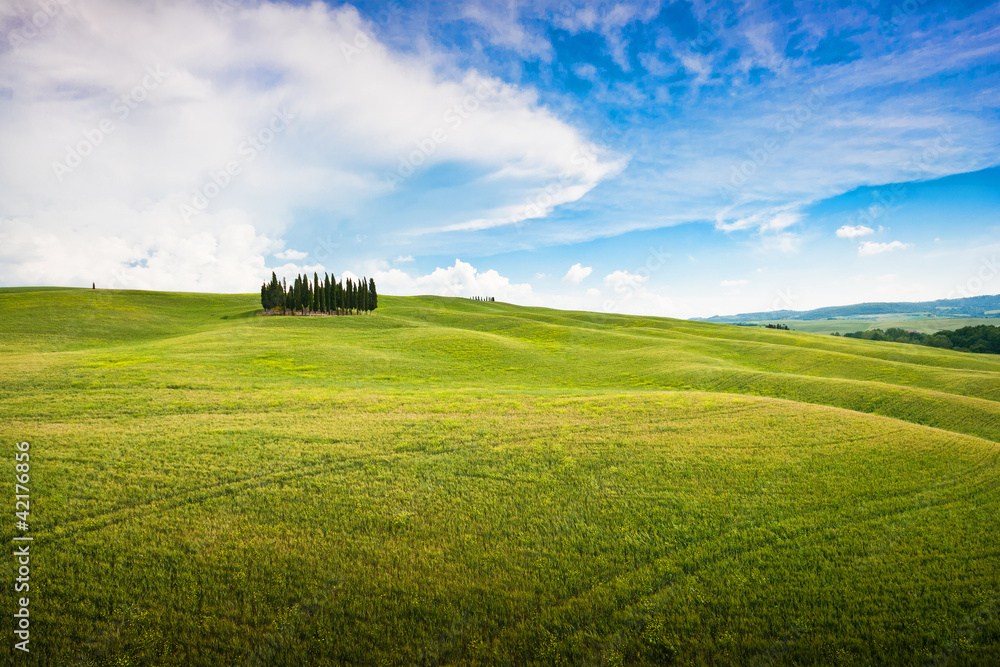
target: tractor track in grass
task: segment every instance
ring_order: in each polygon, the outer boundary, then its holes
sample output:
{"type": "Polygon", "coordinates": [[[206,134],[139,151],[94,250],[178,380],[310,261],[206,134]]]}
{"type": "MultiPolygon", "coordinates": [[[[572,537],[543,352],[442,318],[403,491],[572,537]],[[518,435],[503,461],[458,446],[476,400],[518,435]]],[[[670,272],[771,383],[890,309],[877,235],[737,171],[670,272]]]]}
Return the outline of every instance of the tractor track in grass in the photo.
{"type": "Polygon", "coordinates": [[[94,532],[127,521],[158,516],[167,511],[190,504],[195,504],[228,495],[233,495],[288,479],[300,479],[338,470],[345,470],[356,466],[362,459],[343,461],[338,465],[326,462],[293,467],[182,491],[126,507],[113,509],[76,518],[46,530],[39,530],[39,538],[49,542],[58,543],[85,533],[94,532]]]}
{"type": "MultiPolygon", "coordinates": [[[[763,554],[792,544],[796,541],[843,527],[844,521],[833,520],[816,526],[812,521],[794,530],[783,529],[780,534],[772,529],[772,535],[734,549],[710,548],[727,536],[693,542],[668,555],[653,559],[639,567],[597,581],[584,589],[540,610],[547,617],[548,623],[543,622],[541,628],[549,626],[555,629],[566,626],[561,617],[573,614],[574,608],[589,609],[589,616],[602,605],[592,603],[593,598],[605,600],[611,611],[623,615],[625,611],[649,606],[649,601],[671,591],[681,591],[685,581],[722,563],[741,560],[748,556],[763,554]],[[691,559],[684,556],[698,550],[708,550],[704,557],[691,559]],[[655,586],[641,585],[644,578],[655,586]]],[[[850,517],[852,524],[861,527],[881,524],[887,520],[902,517],[915,511],[940,510],[978,495],[973,489],[985,486],[979,493],[994,489],[992,484],[981,480],[966,493],[932,502],[916,502],[912,505],[885,512],[872,510],[859,517],[850,517]]],[[[501,635],[509,645],[529,635],[533,627],[538,627],[540,618],[529,615],[502,630],[501,635]]],[[[819,514],[829,512],[829,508],[819,508],[791,516],[771,527],[779,528],[793,521],[800,521],[819,514]]],[[[963,480],[955,476],[945,488],[956,489],[963,480]]],[[[919,490],[908,495],[915,496],[925,491],[919,490]]],[[[933,487],[939,492],[942,488],[942,483],[933,487]]],[[[880,536],[884,531],[875,531],[880,536]]]]}

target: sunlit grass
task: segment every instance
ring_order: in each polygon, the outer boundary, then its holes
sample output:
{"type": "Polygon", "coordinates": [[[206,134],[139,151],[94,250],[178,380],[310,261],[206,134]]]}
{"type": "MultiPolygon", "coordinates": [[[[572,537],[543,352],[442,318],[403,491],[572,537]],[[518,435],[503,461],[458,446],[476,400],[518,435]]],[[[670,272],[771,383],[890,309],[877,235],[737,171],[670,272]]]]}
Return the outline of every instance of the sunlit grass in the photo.
{"type": "Polygon", "coordinates": [[[381,298],[378,315],[336,318],[256,318],[254,297],[75,290],[22,293],[0,290],[2,438],[32,441],[34,650],[18,662],[37,665],[642,664],[931,664],[987,664],[1000,649],[998,532],[1000,409],[997,398],[1000,365],[995,358],[906,346],[670,320],[562,312],[441,298],[381,298]]]}

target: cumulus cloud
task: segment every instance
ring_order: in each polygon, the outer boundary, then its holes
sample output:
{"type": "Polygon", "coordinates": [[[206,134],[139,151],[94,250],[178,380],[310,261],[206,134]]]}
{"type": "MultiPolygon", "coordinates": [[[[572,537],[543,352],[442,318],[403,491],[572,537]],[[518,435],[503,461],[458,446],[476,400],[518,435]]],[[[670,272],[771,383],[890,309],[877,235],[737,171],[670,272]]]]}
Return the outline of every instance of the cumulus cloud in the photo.
{"type": "Polygon", "coordinates": [[[742,286],[747,285],[749,281],[744,279],[737,280],[724,280],[720,282],[720,286],[724,288],[734,288],[742,286]]]}
{"type": "MultiPolygon", "coordinates": [[[[167,289],[250,291],[270,273],[265,258],[283,247],[281,238],[299,210],[324,210],[347,214],[407,184],[409,174],[439,163],[475,165],[481,175],[475,202],[460,210],[467,230],[547,216],[556,206],[575,201],[623,165],[540,105],[533,94],[470,70],[440,74],[433,59],[393,53],[376,40],[353,7],[272,3],[229,4],[224,17],[209,3],[188,0],[166,3],[122,3],[115,0],[89,0],[57,12],[33,38],[0,52],[0,90],[9,93],[0,114],[0,232],[3,236],[0,272],[9,283],[108,283],[116,272],[130,275],[130,284],[167,289]]],[[[30,18],[37,5],[16,2],[6,18],[12,25],[30,18]]],[[[401,220],[371,231],[389,234],[414,233],[416,222],[401,220]]]]}
{"type": "Polygon", "coordinates": [[[900,249],[912,248],[912,244],[900,242],[899,240],[887,243],[871,242],[862,242],[859,248],[859,256],[870,256],[900,249]]]}
{"type": "Polygon", "coordinates": [[[592,267],[583,267],[580,263],[576,263],[570,268],[562,279],[562,282],[575,285],[579,283],[592,273],[592,267]]]}
{"type": "Polygon", "coordinates": [[[469,263],[456,259],[453,266],[443,268],[439,267],[429,274],[415,276],[396,268],[376,271],[373,276],[380,292],[398,295],[414,295],[429,294],[443,296],[469,297],[474,296],[492,296],[498,300],[523,302],[532,302],[533,293],[530,283],[513,283],[506,277],[491,269],[481,272],[469,263]]]}
{"type": "Polygon", "coordinates": [[[274,253],[274,256],[279,259],[290,260],[298,260],[303,259],[308,256],[307,252],[296,251],[292,249],[288,249],[280,252],[274,253]]]}
{"type": "Polygon", "coordinates": [[[874,233],[874,229],[861,225],[853,226],[845,225],[836,230],[836,236],[840,238],[846,238],[850,239],[865,236],[874,233]]]}
{"type": "Polygon", "coordinates": [[[638,287],[649,280],[649,276],[638,274],[634,274],[626,270],[617,270],[605,276],[603,280],[604,284],[612,288],[617,292],[621,292],[638,287]]]}
{"type": "Polygon", "coordinates": [[[623,270],[617,270],[604,277],[603,281],[606,287],[610,289],[610,295],[603,301],[602,310],[609,312],[627,313],[641,315],[669,316],[674,313],[675,305],[672,299],[652,291],[648,287],[649,276],[633,273],[623,270]]]}

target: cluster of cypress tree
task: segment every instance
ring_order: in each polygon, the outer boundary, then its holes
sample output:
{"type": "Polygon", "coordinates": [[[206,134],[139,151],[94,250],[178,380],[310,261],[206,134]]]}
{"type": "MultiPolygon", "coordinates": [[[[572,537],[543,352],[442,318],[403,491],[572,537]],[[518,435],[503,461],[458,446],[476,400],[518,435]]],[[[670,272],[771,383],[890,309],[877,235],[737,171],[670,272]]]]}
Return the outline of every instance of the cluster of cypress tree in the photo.
{"type": "Polygon", "coordinates": [[[311,313],[346,314],[370,312],[376,309],[378,297],[374,280],[362,278],[358,283],[348,278],[339,281],[326,273],[322,279],[315,272],[311,282],[308,275],[297,276],[291,285],[287,284],[285,280],[279,281],[273,271],[270,283],[264,283],[261,288],[261,302],[265,311],[273,311],[291,315],[296,313],[306,315],[311,313]]]}

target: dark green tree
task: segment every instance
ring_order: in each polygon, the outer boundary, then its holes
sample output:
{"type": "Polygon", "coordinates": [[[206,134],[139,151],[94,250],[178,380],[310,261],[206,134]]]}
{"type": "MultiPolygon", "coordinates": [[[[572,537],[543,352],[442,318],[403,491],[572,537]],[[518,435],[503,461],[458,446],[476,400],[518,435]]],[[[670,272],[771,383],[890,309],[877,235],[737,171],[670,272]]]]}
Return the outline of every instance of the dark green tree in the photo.
{"type": "Polygon", "coordinates": [[[317,272],[314,272],[313,281],[312,310],[318,312],[320,311],[320,285],[317,272]]]}

